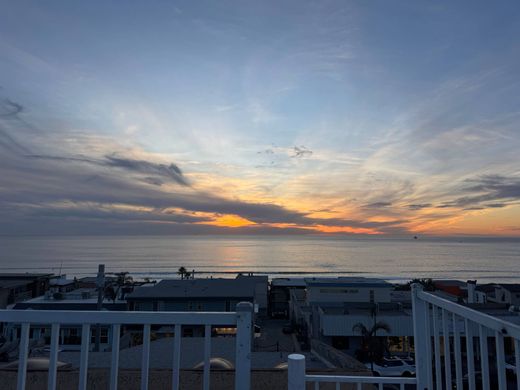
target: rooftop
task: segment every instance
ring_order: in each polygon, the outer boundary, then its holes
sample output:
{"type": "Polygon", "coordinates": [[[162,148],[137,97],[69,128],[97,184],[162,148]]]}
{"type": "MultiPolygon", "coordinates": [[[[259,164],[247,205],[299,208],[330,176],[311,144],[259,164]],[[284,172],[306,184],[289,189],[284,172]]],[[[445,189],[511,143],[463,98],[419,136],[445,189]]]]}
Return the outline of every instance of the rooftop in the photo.
{"type": "Polygon", "coordinates": [[[144,286],[136,288],[134,291],[126,296],[127,300],[144,299],[151,299],[164,298],[168,299],[183,298],[239,298],[254,297],[256,283],[244,277],[236,279],[227,279],[221,278],[178,280],[163,280],[153,286],[144,286]]]}
{"type": "Polygon", "coordinates": [[[1,280],[14,279],[32,279],[43,278],[47,278],[55,276],[54,274],[50,273],[0,273],[0,278],[1,280]]]}
{"type": "Polygon", "coordinates": [[[393,285],[382,279],[375,278],[353,277],[339,277],[335,278],[317,277],[313,277],[311,278],[304,278],[305,281],[308,286],[334,286],[357,287],[382,287],[393,288],[393,285]]]}
{"type": "Polygon", "coordinates": [[[520,284],[512,284],[500,283],[499,286],[511,292],[520,292],[520,284]]]}
{"type": "Polygon", "coordinates": [[[32,282],[30,280],[22,279],[15,279],[1,280],[0,278],[0,288],[8,289],[13,288],[20,287],[28,285],[28,284],[32,282]]]}
{"type": "MultiPolygon", "coordinates": [[[[155,340],[150,343],[150,368],[167,369],[173,367],[172,354],[174,339],[169,337],[155,340]]],[[[183,337],[181,344],[181,368],[185,369],[193,367],[204,360],[204,339],[197,337],[183,337]]],[[[260,369],[272,368],[287,361],[287,357],[290,352],[251,352],[251,368],[260,369]]],[[[235,347],[236,341],[234,337],[211,337],[211,356],[223,358],[235,365],[235,347]]],[[[137,369],[141,368],[142,350],[142,344],[131,348],[121,349],[119,357],[119,364],[121,368],[130,369],[137,369]]],[[[90,352],[89,357],[89,368],[111,367],[111,352],[90,352]]],[[[76,352],[61,352],[58,358],[62,361],[71,363],[75,367],[79,367],[80,353],[76,352]]],[[[310,368],[325,368],[326,366],[318,360],[311,357],[312,353],[306,353],[310,368]]]]}
{"type": "Polygon", "coordinates": [[[476,286],[476,290],[479,291],[486,293],[494,293],[497,286],[496,284],[484,284],[482,285],[478,285],[476,286]]]}
{"type": "Polygon", "coordinates": [[[306,285],[305,278],[275,278],[271,280],[271,285],[273,286],[286,287],[306,287],[306,285]]]}
{"type": "MultiPolygon", "coordinates": [[[[95,289],[84,288],[80,288],[67,293],[59,293],[62,299],[55,299],[53,294],[40,296],[18,303],[14,307],[14,309],[28,309],[53,310],[97,310],[97,293],[95,289]]],[[[116,310],[126,310],[126,301],[117,300],[114,302],[105,298],[103,302],[103,306],[105,309],[116,310]]]]}

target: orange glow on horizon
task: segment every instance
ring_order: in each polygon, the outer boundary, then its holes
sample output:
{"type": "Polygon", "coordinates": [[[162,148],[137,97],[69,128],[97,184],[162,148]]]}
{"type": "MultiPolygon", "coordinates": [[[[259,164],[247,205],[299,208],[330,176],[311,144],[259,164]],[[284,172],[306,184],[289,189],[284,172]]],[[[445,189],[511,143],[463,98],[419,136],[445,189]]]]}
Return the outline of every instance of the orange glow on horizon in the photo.
{"type": "Polygon", "coordinates": [[[255,223],[249,220],[244,218],[237,215],[223,215],[215,217],[214,221],[204,223],[216,226],[225,227],[230,227],[235,228],[248,226],[257,225],[255,223]]]}

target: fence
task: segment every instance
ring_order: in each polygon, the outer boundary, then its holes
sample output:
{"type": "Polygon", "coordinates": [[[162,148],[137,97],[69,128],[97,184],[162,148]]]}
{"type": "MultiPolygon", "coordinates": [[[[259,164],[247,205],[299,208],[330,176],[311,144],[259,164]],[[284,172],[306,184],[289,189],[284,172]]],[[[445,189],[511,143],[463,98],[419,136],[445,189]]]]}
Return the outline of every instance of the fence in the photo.
{"type": "Polygon", "coordinates": [[[510,382],[516,380],[516,388],[520,390],[520,326],[453,302],[424,291],[420,285],[414,285],[412,289],[413,321],[416,364],[416,378],[392,377],[364,377],[332,375],[306,375],[305,370],[305,359],[303,355],[294,354],[289,356],[289,390],[304,390],[307,382],[315,382],[315,389],[319,389],[320,383],[335,383],[338,390],[342,382],[356,384],[360,390],[364,384],[376,384],[380,390],[387,384],[398,385],[402,390],[407,385],[415,385],[418,390],[465,389],[478,389],[488,390],[493,389],[508,390],[508,377],[506,370],[510,373],[510,382]],[[506,338],[511,341],[515,356],[513,364],[506,364],[505,343],[506,338]],[[490,355],[490,343],[495,350],[495,356],[490,355]],[[463,342],[465,346],[465,363],[463,357],[463,342]],[[477,372],[477,363],[480,367],[477,372]]]}
{"type": "Polygon", "coordinates": [[[60,325],[73,324],[82,324],[79,377],[79,390],[85,390],[87,386],[88,356],[91,343],[91,327],[97,325],[110,325],[112,329],[110,380],[110,390],[116,390],[118,380],[121,325],[143,325],[143,349],[141,367],[141,390],[147,390],[149,381],[150,338],[152,325],[174,325],[173,365],[172,370],[172,389],[179,390],[179,385],[182,326],[187,325],[205,326],[203,382],[203,390],[209,390],[210,382],[211,326],[236,326],[235,389],[250,390],[252,319],[252,305],[246,301],[237,305],[236,312],[217,313],[209,312],[121,312],[99,311],[10,310],[0,310],[0,323],[21,325],[18,369],[17,390],[24,390],[27,370],[29,338],[31,325],[50,325],[51,329],[50,351],[48,377],[48,390],[54,390],[56,386],[60,325]]]}

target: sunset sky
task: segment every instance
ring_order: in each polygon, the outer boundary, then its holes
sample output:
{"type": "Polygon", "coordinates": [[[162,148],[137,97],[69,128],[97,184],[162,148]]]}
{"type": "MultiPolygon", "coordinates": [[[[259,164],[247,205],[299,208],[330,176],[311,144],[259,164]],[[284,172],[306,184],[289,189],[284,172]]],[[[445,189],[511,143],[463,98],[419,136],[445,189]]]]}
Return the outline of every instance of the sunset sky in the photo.
{"type": "Polygon", "coordinates": [[[178,1],[0,1],[0,235],[87,234],[275,234],[332,233],[520,236],[520,1],[178,1]]]}

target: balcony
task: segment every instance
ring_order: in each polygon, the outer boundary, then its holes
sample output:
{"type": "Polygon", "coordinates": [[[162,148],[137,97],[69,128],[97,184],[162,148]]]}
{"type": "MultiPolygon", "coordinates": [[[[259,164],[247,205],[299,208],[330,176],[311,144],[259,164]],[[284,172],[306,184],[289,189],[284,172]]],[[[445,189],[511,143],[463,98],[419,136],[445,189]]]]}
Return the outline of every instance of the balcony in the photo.
{"type": "Polygon", "coordinates": [[[329,375],[310,375],[306,373],[304,356],[297,354],[290,355],[288,365],[288,390],[299,390],[308,388],[308,384],[314,383],[314,389],[319,390],[322,383],[335,386],[335,390],[344,389],[407,389],[433,390],[452,389],[497,389],[501,390],[520,389],[520,326],[502,320],[423,291],[420,286],[414,285],[412,293],[414,338],[415,342],[416,378],[386,377],[365,377],[329,375]],[[514,361],[506,363],[505,344],[506,340],[513,345],[514,361]]]}
{"type": "MultiPolygon", "coordinates": [[[[446,389],[520,389],[520,326],[449,301],[424,291],[418,286],[413,286],[413,331],[415,336],[416,376],[412,378],[314,374],[306,370],[305,356],[298,354],[289,355],[287,376],[282,372],[278,375],[278,384],[290,390],[317,389],[364,389],[407,389],[433,390],[446,389]],[[514,356],[512,361],[506,361],[506,351],[514,356]]],[[[80,362],[74,386],[82,390],[91,387],[89,372],[96,372],[88,364],[91,330],[99,324],[111,328],[110,346],[111,360],[106,387],[111,389],[124,388],[119,367],[120,336],[125,326],[142,327],[142,350],[140,371],[132,374],[133,381],[139,381],[139,389],[158,388],[153,376],[165,377],[168,388],[181,389],[180,372],[181,336],[183,327],[193,325],[201,326],[204,330],[204,363],[201,372],[201,388],[208,390],[214,373],[210,366],[212,327],[236,327],[234,389],[248,390],[252,387],[263,388],[261,375],[268,375],[255,372],[252,382],[251,359],[252,309],[250,304],[242,303],[237,306],[236,312],[227,313],[189,312],[84,312],[56,311],[0,311],[0,322],[20,328],[19,360],[16,373],[18,390],[26,388],[30,328],[47,324],[51,331],[47,389],[58,388],[57,374],[60,327],[80,324],[81,333],[80,362]],[[150,349],[152,325],[165,325],[173,329],[172,362],[171,370],[150,375],[150,349]]],[[[182,389],[191,389],[195,386],[184,385],[182,389]]]]}
{"type": "Polygon", "coordinates": [[[51,329],[49,362],[47,388],[54,389],[58,387],[57,374],[60,326],[81,324],[81,342],[79,372],[77,380],[77,389],[84,390],[88,388],[88,360],[91,347],[91,329],[99,326],[111,326],[111,361],[108,387],[112,390],[118,389],[120,340],[122,326],[142,326],[142,355],[140,375],[134,379],[140,378],[140,390],[148,390],[150,382],[149,372],[150,366],[150,355],[151,329],[152,325],[166,325],[174,328],[173,359],[171,385],[173,389],[180,389],[180,362],[182,326],[202,326],[204,330],[204,358],[202,380],[204,390],[209,390],[210,384],[211,328],[217,326],[236,327],[235,368],[234,383],[236,389],[249,389],[251,368],[252,308],[251,303],[239,303],[236,308],[236,312],[188,312],[131,312],[85,311],[0,310],[0,322],[7,326],[11,325],[20,326],[19,358],[18,362],[16,388],[22,390],[26,388],[27,370],[31,326],[49,325],[51,329]]]}

